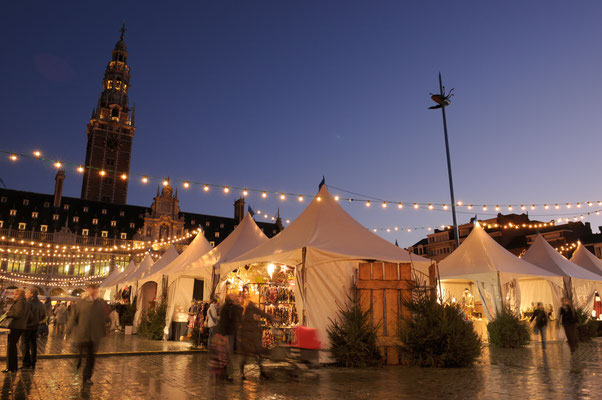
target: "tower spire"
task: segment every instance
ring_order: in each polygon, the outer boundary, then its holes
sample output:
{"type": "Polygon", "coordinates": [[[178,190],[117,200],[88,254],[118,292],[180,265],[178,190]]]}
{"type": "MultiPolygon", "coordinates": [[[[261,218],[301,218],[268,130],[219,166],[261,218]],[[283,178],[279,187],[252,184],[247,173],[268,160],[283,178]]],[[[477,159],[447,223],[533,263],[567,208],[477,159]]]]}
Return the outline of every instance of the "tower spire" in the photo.
{"type": "Polygon", "coordinates": [[[124,39],[124,35],[127,30],[125,27],[125,20],[123,20],[123,22],[122,26],[120,30],[121,34],[120,39],[121,40],[123,41],[124,39]]]}

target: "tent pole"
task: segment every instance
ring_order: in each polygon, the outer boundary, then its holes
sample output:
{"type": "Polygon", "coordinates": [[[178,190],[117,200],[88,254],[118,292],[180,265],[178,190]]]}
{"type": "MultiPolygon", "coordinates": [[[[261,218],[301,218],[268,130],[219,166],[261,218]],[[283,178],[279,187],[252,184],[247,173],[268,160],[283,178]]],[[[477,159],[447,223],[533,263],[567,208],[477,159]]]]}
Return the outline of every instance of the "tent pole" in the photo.
{"type": "Polygon", "coordinates": [[[302,324],[303,326],[307,326],[307,315],[306,311],[307,307],[306,298],[306,253],[306,247],[303,247],[302,252],[302,286],[303,307],[302,324]]]}

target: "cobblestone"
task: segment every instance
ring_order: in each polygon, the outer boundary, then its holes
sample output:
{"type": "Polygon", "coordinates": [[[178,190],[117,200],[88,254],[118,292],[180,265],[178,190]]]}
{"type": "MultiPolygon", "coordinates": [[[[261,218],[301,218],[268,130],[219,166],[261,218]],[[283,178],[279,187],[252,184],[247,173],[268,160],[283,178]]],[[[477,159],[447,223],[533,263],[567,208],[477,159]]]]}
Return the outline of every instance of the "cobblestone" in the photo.
{"type": "Polygon", "coordinates": [[[38,361],[39,368],[34,371],[21,371],[11,376],[3,376],[2,399],[224,399],[244,400],[263,399],[371,399],[375,398],[398,399],[431,399],[435,398],[458,399],[484,398],[491,399],[557,399],[598,398],[602,390],[602,340],[592,344],[582,345],[576,354],[571,355],[565,343],[550,343],[545,353],[536,343],[524,349],[502,350],[486,348],[476,367],[463,369],[424,369],[400,367],[355,370],[334,368],[321,368],[317,377],[291,382],[272,368],[273,379],[265,381],[258,378],[257,367],[249,367],[247,381],[241,382],[237,374],[233,383],[212,384],[207,368],[207,354],[129,356],[99,358],[93,378],[94,384],[88,387],[82,386],[80,374],[74,371],[74,359],[48,359],[38,361]]]}

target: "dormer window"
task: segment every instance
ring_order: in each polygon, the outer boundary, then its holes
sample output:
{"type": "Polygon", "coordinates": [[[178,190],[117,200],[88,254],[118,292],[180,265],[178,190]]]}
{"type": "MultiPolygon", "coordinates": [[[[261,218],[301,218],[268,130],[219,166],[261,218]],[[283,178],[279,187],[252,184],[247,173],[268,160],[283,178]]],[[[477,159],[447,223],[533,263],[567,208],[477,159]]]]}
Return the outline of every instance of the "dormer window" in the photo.
{"type": "Polygon", "coordinates": [[[16,216],[17,212],[17,210],[15,209],[11,209],[10,212],[10,216],[16,216]]]}
{"type": "Polygon", "coordinates": [[[32,218],[38,218],[38,212],[32,212],[32,218]]]}
{"type": "Polygon", "coordinates": [[[107,209],[102,209],[102,214],[105,215],[107,214],[107,209]]]}

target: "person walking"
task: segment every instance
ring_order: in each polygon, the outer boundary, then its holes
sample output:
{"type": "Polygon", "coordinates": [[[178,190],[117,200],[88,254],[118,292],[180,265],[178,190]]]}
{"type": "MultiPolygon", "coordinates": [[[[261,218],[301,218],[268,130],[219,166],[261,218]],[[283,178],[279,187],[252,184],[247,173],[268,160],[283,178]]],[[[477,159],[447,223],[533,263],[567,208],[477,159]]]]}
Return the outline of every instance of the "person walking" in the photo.
{"type": "Polygon", "coordinates": [[[253,302],[246,298],[240,333],[240,341],[242,356],[240,364],[241,380],[246,380],[245,370],[245,366],[249,357],[254,357],[260,369],[260,378],[267,379],[268,377],[263,368],[262,359],[264,351],[262,344],[262,330],[260,324],[260,318],[264,318],[273,321],[275,318],[271,315],[259,309],[253,302]]]}
{"type": "Polygon", "coordinates": [[[18,369],[18,350],[17,345],[20,337],[26,330],[30,312],[30,304],[26,301],[24,292],[21,288],[14,291],[14,297],[15,301],[6,314],[6,318],[13,318],[9,325],[10,332],[7,339],[7,368],[1,372],[3,373],[16,372],[18,369]]]}
{"type": "Polygon", "coordinates": [[[217,305],[217,298],[214,297],[211,299],[211,303],[207,312],[207,317],[206,315],[207,323],[207,327],[209,331],[208,342],[209,344],[214,334],[219,321],[219,315],[217,305]]]}
{"type": "Polygon", "coordinates": [[[55,335],[61,337],[65,334],[65,326],[68,321],[68,315],[69,317],[68,309],[64,302],[60,302],[57,306],[55,310],[55,335]]]}
{"type": "Polygon", "coordinates": [[[73,338],[75,344],[79,350],[79,355],[76,367],[78,370],[81,366],[82,358],[85,352],[86,361],[83,373],[83,380],[84,384],[92,384],[91,379],[95,361],[95,354],[102,338],[105,334],[106,326],[105,302],[98,297],[98,287],[95,285],[90,285],[85,296],[72,306],[72,310],[67,327],[67,334],[73,338]]]}
{"type": "Polygon", "coordinates": [[[23,334],[21,342],[21,352],[23,357],[22,362],[22,368],[27,369],[35,369],[37,358],[37,346],[38,330],[41,323],[46,317],[44,305],[41,302],[38,297],[38,290],[34,288],[31,288],[26,291],[25,297],[29,305],[30,311],[29,318],[27,324],[26,330],[23,334]]]}
{"type": "Polygon", "coordinates": [[[233,368],[232,363],[232,356],[234,349],[234,344],[238,322],[235,301],[233,295],[228,295],[219,313],[220,317],[214,334],[209,343],[210,355],[210,368],[215,377],[224,379],[228,381],[233,381],[232,372],[233,368]]]}
{"type": "Polygon", "coordinates": [[[578,346],[578,334],[577,329],[578,325],[578,321],[576,313],[571,301],[568,297],[562,297],[562,306],[560,310],[560,321],[563,326],[567,340],[568,341],[571,353],[575,352],[578,346]]]}
{"type": "Polygon", "coordinates": [[[535,321],[534,331],[536,335],[539,334],[541,335],[541,340],[542,348],[545,349],[546,347],[546,332],[548,321],[548,315],[541,302],[539,302],[531,317],[530,322],[535,321]]]}

